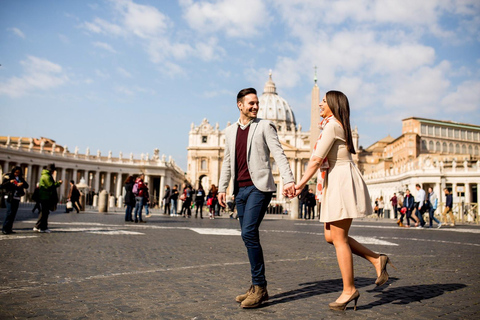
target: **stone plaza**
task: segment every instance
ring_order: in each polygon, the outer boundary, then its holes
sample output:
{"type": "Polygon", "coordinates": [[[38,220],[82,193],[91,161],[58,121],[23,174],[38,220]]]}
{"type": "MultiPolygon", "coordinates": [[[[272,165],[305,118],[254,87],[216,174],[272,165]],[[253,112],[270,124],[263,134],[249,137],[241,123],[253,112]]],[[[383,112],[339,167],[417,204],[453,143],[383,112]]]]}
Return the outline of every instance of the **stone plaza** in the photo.
{"type": "MultiPolygon", "coordinates": [[[[398,270],[389,267],[390,279],[385,286],[375,287],[376,272],[367,261],[354,256],[356,285],[361,294],[356,312],[351,303],[345,312],[329,311],[328,303],[334,301],[340,293],[342,285],[334,248],[323,240],[323,225],[313,220],[292,220],[282,215],[268,215],[262,224],[260,233],[266,261],[266,268],[270,300],[259,309],[242,310],[233,298],[249,288],[250,276],[248,259],[240,234],[238,221],[225,215],[215,220],[165,216],[156,210],[145,224],[124,223],[122,210],[105,214],[89,211],[82,213],[65,213],[62,206],[49,217],[50,234],[41,234],[31,231],[38,214],[31,214],[31,207],[24,205],[19,211],[14,227],[17,234],[0,236],[0,266],[2,277],[0,287],[0,319],[326,319],[346,318],[351,319],[473,319],[480,316],[480,259],[480,227],[475,224],[461,224],[453,228],[430,229],[398,228],[392,220],[368,218],[354,220],[350,235],[374,251],[388,254],[398,270]]],[[[6,209],[0,209],[0,218],[4,218],[6,209]]]]}

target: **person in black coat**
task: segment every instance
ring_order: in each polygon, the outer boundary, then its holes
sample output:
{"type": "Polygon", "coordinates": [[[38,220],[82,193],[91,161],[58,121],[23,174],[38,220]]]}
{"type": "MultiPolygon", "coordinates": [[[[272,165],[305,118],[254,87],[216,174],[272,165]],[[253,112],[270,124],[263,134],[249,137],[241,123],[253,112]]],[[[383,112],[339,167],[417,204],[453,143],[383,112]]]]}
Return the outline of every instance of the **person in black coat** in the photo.
{"type": "Polygon", "coordinates": [[[7,194],[6,203],[7,211],[5,219],[3,224],[2,231],[3,234],[11,234],[15,233],[13,230],[13,225],[18,209],[21,197],[25,194],[25,190],[29,187],[28,183],[24,180],[21,167],[17,167],[19,166],[13,168],[11,172],[4,175],[2,183],[1,188],[6,190],[6,196],[7,194]]]}
{"type": "Polygon", "coordinates": [[[170,200],[171,202],[171,190],[169,185],[166,185],[165,189],[165,193],[163,198],[164,202],[164,214],[166,214],[170,215],[171,213],[170,206],[171,208],[170,200]]]}
{"type": "Polygon", "coordinates": [[[312,189],[309,189],[309,194],[308,192],[306,203],[307,201],[307,208],[306,219],[314,219],[315,217],[315,213],[316,199],[312,189]]]}
{"type": "Polygon", "coordinates": [[[128,176],[124,183],[125,193],[124,204],[126,208],[125,215],[125,221],[128,222],[133,222],[132,215],[132,211],[135,206],[136,202],[135,197],[132,190],[134,185],[134,181],[133,176],[128,176]]]}
{"type": "Polygon", "coordinates": [[[196,210],[195,217],[196,219],[198,214],[199,208],[200,210],[200,218],[203,219],[203,207],[206,194],[201,184],[196,192],[195,203],[196,210]]]}
{"type": "Polygon", "coordinates": [[[79,213],[81,209],[80,202],[79,204],[80,197],[80,193],[78,189],[75,184],[74,180],[71,180],[70,183],[71,187],[68,200],[71,201],[72,205],[72,207],[71,209],[67,209],[67,212],[73,211],[74,208],[78,213],[79,213]]]}

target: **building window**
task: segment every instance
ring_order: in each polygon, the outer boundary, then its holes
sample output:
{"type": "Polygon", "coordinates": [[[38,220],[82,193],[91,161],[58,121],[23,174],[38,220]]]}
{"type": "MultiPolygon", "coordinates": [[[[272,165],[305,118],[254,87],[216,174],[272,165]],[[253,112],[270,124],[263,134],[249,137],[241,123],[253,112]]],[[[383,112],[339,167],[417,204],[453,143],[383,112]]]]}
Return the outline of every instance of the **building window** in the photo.
{"type": "Polygon", "coordinates": [[[443,142],[442,147],[442,152],[444,153],[448,153],[447,145],[446,142],[443,142]]]}
{"type": "Polygon", "coordinates": [[[421,140],[422,149],[423,151],[427,151],[428,149],[426,140],[421,140]]]}
{"type": "Polygon", "coordinates": [[[467,133],[467,139],[469,140],[473,140],[472,137],[472,133],[473,132],[469,131],[467,133]]]}
{"type": "Polygon", "coordinates": [[[450,153],[454,153],[454,150],[453,143],[451,143],[449,144],[449,148],[448,152],[450,153]]]}
{"type": "Polygon", "coordinates": [[[428,133],[429,135],[433,135],[434,128],[432,127],[434,126],[428,126],[428,133]]]}
{"type": "Polygon", "coordinates": [[[475,133],[473,133],[473,139],[474,141],[478,141],[478,139],[479,133],[477,132],[475,133]]]}
{"type": "Polygon", "coordinates": [[[202,136],[202,143],[207,143],[207,136],[202,136]]]}
{"type": "Polygon", "coordinates": [[[427,126],[424,124],[422,124],[421,127],[421,132],[422,134],[426,134],[427,132],[427,126]]]}
{"type": "Polygon", "coordinates": [[[450,128],[448,130],[448,136],[449,138],[453,138],[453,130],[454,129],[450,128]]]}
{"type": "Polygon", "coordinates": [[[460,145],[457,143],[455,146],[455,153],[460,154],[461,150],[460,149],[460,145]]]}
{"type": "Polygon", "coordinates": [[[466,132],[467,131],[463,130],[461,132],[461,137],[462,139],[466,139],[466,132]]]}
{"type": "Polygon", "coordinates": [[[434,150],[434,145],[433,141],[430,141],[429,143],[429,147],[428,148],[430,152],[433,152],[434,150]]]}
{"type": "Polygon", "coordinates": [[[435,151],[437,152],[441,152],[441,146],[440,142],[436,142],[436,147],[435,151]]]}
{"type": "Polygon", "coordinates": [[[463,144],[462,147],[462,154],[467,154],[467,148],[465,144],[463,144]]]}
{"type": "Polygon", "coordinates": [[[444,127],[442,127],[441,130],[441,135],[442,137],[446,137],[447,135],[447,129],[444,127]]]}
{"type": "Polygon", "coordinates": [[[435,136],[440,136],[440,132],[441,128],[439,127],[435,127],[435,136]]]}
{"type": "Polygon", "coordinates": [[[468,154],[473,155],[473,149],[471,145],[469,145],[468,148],[468,154]]]}
{"type": "Polygon", "coordinates": [[[201,169],[202,171],[206,171],[207,169],[207,161],[205,160],[201,160],[201,169]]]}
{"type": "Polygon", "coordinates": [[[454,132],[454,137],[457,139],[461,138],[460,137],[460,133],[458,129],[455,129],[454,132]]]}
{"type": "Polygon", "coordinates": [[[475,155],[478,156],[479,154],[479,150],[478,146],[475,146],[475,155]]]}

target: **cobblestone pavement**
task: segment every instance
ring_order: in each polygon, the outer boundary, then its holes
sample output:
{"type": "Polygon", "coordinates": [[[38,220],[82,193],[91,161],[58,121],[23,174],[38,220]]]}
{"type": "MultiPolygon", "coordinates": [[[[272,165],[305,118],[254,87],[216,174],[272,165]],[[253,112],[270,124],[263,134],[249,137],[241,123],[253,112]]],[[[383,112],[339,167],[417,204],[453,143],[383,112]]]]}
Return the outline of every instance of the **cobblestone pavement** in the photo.
{"type": "MultiPolygon", "coordinates": [[[[261,236],[265,257],[270,300],[259,309],[242,310],[233,298],[248,289],[250,277],[248,259],[239,231],[238,221],[226,218],[212,220],[188,219],[155,214],[144,224],[125,223],[121,214],[80,213],[53,213],[49,218],[51,234],[39,234],[32,231],[36,217],[28,208],[22,208],[14,225],[15,235],[0,235],[0,319],[291,319],[475,319],[480,317],[480,259],[480,227],[476,225],[462,225],[455,228],[429,229],[398,228],[392,220],[355,220],[350,235],[375,251],[388,254],[398,270],[389,268],[390,281],[378,289],[374,284],[376,277],[374,268],[365,260],[354,256],[356,285],[361,294],[357,311],[353,311],[353,303],[343,312],[330,311],[327,305],[339,296],[342,285],[334,249],[323,240],[323,226],[317,221],[265,219],[261,227],[261,236]]],[[[0,218],[5,217],[5,209],[0,209],[0,218]]]]}

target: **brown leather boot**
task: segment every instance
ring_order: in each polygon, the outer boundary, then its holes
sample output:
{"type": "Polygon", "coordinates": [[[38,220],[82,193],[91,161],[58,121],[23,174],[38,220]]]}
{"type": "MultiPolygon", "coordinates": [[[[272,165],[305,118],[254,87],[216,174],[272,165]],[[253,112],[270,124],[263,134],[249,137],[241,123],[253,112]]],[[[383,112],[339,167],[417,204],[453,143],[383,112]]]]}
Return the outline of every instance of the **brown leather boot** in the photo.
{"type": "Polygon", "coordinates": [[[245,294],[240,295],[236,296],[235,300],[239,303],[240,303],[246,299],[249,293],[253,288],[254,287],[252,284],[245,294]]]}
{"type": "Polygon", "coordinates": [[[241,307],[244,308],[255,308],[259,306],[263,301],[267,301],[269,297],[268,296],[267,288],[265,284],[265,286],[260,286],[254,285],[252,289],[248,292],[246,299],[241,303],[241,307]]]}

